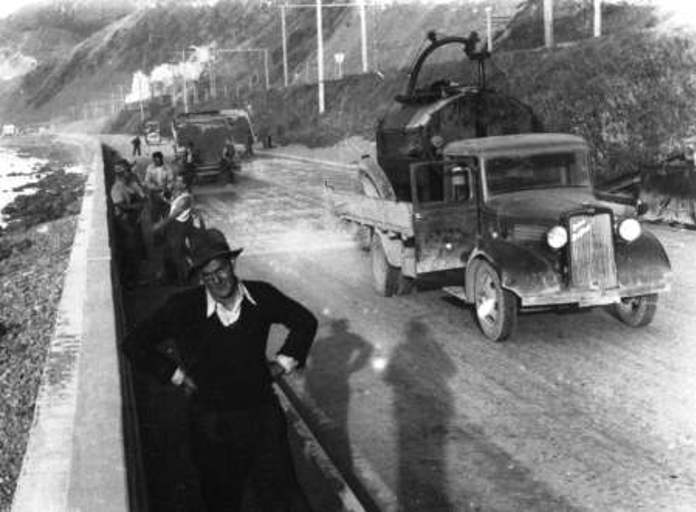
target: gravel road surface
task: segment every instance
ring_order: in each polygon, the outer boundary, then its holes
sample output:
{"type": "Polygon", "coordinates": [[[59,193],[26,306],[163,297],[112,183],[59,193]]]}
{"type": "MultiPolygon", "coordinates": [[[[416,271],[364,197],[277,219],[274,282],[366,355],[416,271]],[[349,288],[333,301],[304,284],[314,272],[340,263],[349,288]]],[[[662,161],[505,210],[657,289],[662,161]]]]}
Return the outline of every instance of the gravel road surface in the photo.
{"type": "Polygon", "coordinates": [[[267,279],[312,308],[320,318],[320,330],[306,371],[291,382],[322,442],[342,470],[354,477],[393,511],[553,511],[574,510],[629,511],[692,511],[696,509],[696,310],[695,232],[660,226],[648,226],[661,239],[673,263],[676,278],[672,292],[662,295],[654,323],[639,330],[624,326],[602,309],[560,314],[551,312],[521,315],[514,339],[499,345],[483,339],[468,308],[436,288],[392,299],[378,297],[372,292],[369,255],[359,250],[349,234],[336,228],[324,212],[322,198],[324,179],[342,191],[353,187],[349,170],[265,157],[245,164],[235,184],[200,186],[197,200],[207,214],[207,225],[221,228],[233,244],[246,248],[237,265],[242,277],[267,279]]]}

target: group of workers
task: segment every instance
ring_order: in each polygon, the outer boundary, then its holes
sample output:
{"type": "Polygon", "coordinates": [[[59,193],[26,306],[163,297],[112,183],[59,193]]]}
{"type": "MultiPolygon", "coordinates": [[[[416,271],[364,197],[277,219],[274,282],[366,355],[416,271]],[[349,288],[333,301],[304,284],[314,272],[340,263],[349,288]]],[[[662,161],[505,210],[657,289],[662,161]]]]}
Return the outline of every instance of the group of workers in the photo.
{"type": "Polygon", "coordinates": [[[175,173],[165,162],[162,152],[152,152],[152,161],[147,167],[142,181],[133,170],[133,165],[123,158],[114,163],[114,181],[110,193],[114,209],[114,220],[118,250],[118,263],[121,280],[127,289],[138,284],[140,263],[144,260],[153,260],[157,242],[164,240],[162,267],[163,271],[156,272],[156,278],[177,285],[185,285],[188,280],[188,267],[185,243],[187,234],[191,231],[194,221],[193,196],[191,192],[191,174],[183,171],[175,173]]]}
{"type": "Polygon", "coordinates": [[[250,499],[259,512],[309,512],[310,507],[297,479],[288,442],[286,420],[273,387],[273,379],[304,366],[318,327],[317,318],[307,308],[266,282],[238,279],[234,268],[242,248],[231,248],[221,231],[193,226],[194,208],[186,154],[179,172],[175,172],[165,163],[161,152],[154,152],[141,181],[127,160],[121,159],[114,164],[115,180],[110,191],[121,258],[121,278],[131,285],[137,279],[140,241],[148,238],[148,233],[164,235],[166,259],[172,262],[174,283],[186,286],[173,293],[162,306],[128,333],[122,344],[124,352],[138,370],[151,373],[165,383],[179,387],[188,398],[189,426],[191,456],[199,477],[201,497],[208,512],[237,511],[250,499]],[[267,360],[266,345],[272,324],[281,324],[288,330],[285,340],[272,360],[267,360]],[[174,341],[177,349],[176,359],[158,346],[168,340],[174,341]]]}

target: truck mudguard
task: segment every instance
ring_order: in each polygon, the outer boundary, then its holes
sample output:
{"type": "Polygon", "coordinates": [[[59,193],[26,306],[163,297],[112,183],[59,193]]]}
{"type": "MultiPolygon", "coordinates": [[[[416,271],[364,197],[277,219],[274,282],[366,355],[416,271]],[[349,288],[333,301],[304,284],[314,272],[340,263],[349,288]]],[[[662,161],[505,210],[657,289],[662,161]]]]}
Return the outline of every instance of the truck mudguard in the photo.
{"type": "Polygon", "coordinates": [[[403,263],[403,255],[404,245],[402,239],[397,237],[390,237],[389,234],[379,229],[374,229],[374,236],[379,236],[387,259],[390,265],[401,268],[403,263]]]}
{"type": "Polygon", "coordinates": [[[657,279],[666,278],[671,274],[671,265],[662,245],[652,233],[644,230],[638,239],[630,243],[626,243],[617,237],[615,248],[615,254],[619,283],[623,286],[635,286],[652,283],[657,279]]]}
{"type": "Polygon", "coordinates": [[[472,262],[477,258],[486,259],[499,273],[503,288],[508,289],[520,297],[532,294],[548,293],[561,290],[562,284],[560,276],[553,268],[551,263],[542,256],[539,252],[524,246],[497,239],[484,240],[479,248],[475,249],[469,257],[466,272],[466,297],[473,297],[473,274],[474,266],[472,262]]]}
{"type": "Polygon", "coordinates": [[[358,165],[358,177],[362,191],[366,195],[372,197],[378,197],[383,199],[396,200],[396,195],[392,186],[386,174],[376,161],[368,155],[364,155],[361,159],[358,165]]]}

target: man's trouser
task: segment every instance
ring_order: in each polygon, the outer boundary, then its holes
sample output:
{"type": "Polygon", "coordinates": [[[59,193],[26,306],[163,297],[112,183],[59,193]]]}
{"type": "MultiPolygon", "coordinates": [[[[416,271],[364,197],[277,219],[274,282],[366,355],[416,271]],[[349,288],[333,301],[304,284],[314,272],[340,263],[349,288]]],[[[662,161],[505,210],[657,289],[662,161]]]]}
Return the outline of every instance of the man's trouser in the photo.
{"type": "Polygon", "coordinates": [[[228,511],[239,511],[244,495],[250,496],[259,511],[268,512],[309,512],[310,508],[297,481],[287,438],[287,427],[284,415],[279,404],[275,402],[249,410],[216,412],[193,412],[192,425],[192,453],[200,475],[201,491],[209,512],[228,511]]]}

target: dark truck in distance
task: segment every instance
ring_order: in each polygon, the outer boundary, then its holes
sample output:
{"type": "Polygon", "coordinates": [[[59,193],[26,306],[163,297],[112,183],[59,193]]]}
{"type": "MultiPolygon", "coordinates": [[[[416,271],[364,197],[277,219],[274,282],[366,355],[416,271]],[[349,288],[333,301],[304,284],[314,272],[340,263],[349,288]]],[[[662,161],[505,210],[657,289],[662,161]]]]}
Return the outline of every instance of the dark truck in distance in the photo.
{"type": "Polygon", "coordinates": [[[187,150],[192,148],[195,171],[195,177],[197,181],[220,178],[232,182],[232,169],[239,168],[240,157],[251,155],[254,138],[254,133],[248,113],[240,108],[223,110],[207,111],[178,114],[172,122],[172,132],[174,140],[175,157],[182,158],[187,150]]]}
{"type": "Polygon", "coordinates": [[[374,282],[377,292],[385,296],[407,292],[418,277],[433,272],[456,271],[447,291],[473,305],[477,321],[485,336],[495,341],[507,339],[514,330],[519,310],[564,306],[610,306],[618,318],[632,327],[647,325],[655,315],[658,293],[669,290],[670,262],[660,242],[637,221],[634,206],[600,200],[593,194],[588,167],[588,147],[583,138],[567,134],[530,133],[465,139],[446,144],[439,159],[412,163],[409,172],[410,200],[399,200],[386,179],[382,182],[381,197],[370,197],[364,194],[338,194],[327,188],[327,199],[335,215],[369,230],[374,282]]]}

